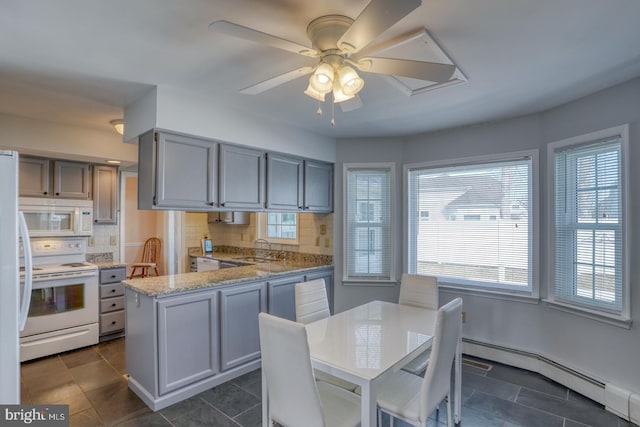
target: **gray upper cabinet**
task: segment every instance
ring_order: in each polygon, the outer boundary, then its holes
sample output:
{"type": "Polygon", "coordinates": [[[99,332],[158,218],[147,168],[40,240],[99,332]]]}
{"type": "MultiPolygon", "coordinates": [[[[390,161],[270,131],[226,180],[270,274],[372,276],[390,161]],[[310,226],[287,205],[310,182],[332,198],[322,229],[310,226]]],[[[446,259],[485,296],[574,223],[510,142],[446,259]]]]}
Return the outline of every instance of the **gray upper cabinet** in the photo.
{"type": "Polygon", "coordinates": [[[258,314],[266,309],[266,286],[264,282],[260,282],[220,290],[220,332],[221,372],[244,364],[260,357],[260,349],[258,319],[258,314]]]}
{"type": "Polygon", "coordinates": [[[296,157],[273,153],[267,153],[267,200],[266,207],[270,210],[324,212],[333,212],[333,164],[314,160],[308,160],[296,157]]]}
{"type": "Polygon", "coordinates": [[[118,167],[103,165],[94,165],[93,170],[93,191],[94,213],[94,222],[101,224],[117,224],[117,206],[118,182],[117,178],[118,174],[118,167]]]}
{"type": "Polygon", "coordinates": [[[266,208],[270,210],[298,211],[303,209],[304,159],[272,153],[267,153],[267,198],[266,208]]]}
{"type": "Polygon", "coordinates": [[[239,146],[220,144],[219,169],[219,195],[220,207],[240,209],[264,209],[265,177],[265,156],[263,151],[239,146]]]}
{"type": "Polygon", "coordinates": [[[45,197],[50,195],[50,159],[28,157],[21,155],[19,159],[19,192],[21,196],[28,196],[45,197]]]}
{"type": "Polygon", "coordinates": [[[305,160],[304,169],[304,210],[312,212],[333,212],[333,164],[324,162],[309,160],[305,160]]]}
{"type": "Polygon", "coordinates": [[[20,156],[19,189],[21,196],[53,197],[85,199],[90,198],[90,165],[85,163],[24,156],[20,156]]]}
{"type": "Polygon", "coordinates": [[[90,195],[89,184],[89,164],[56,160],[54,163],[54,173],[53,177],[54,193],[55,197],[69,198],[88,199],[90,195]]]}
{"type": "Polygon", "coordinates": [[[216,188],[216,163],[217,143],[209,140],[157,131],[141,135],[139,139],[139,148],[138,205],[139,209],[178,209],[211,210],[217,205],[216,188]]]}

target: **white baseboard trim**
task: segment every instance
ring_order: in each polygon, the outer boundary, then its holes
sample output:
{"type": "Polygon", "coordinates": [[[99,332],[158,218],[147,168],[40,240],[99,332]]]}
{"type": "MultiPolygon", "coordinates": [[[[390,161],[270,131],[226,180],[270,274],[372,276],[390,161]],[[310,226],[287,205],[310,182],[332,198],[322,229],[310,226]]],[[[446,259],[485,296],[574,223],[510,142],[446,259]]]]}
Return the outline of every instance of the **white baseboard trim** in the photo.
{"type": "Polygon", "coordinates": [[[631,392],[611,384],[604,383],[590,376],[554,361],[545,356],[534,353],[468,339],[463,339],[463,353],[477,357],[536,372],[567,387],[572,390],[589,398],[605,406],[607,410],[626,420],[640,424],[640,394],[631,392]]]}

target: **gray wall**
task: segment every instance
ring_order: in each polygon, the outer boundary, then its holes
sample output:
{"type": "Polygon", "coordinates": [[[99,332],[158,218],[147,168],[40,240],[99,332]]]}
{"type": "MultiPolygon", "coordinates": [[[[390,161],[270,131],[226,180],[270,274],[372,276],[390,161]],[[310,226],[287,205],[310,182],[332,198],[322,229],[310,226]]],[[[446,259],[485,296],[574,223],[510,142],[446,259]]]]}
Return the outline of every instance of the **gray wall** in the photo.
{"type": "MultiPolygon", "coordinates": [[[[548,282],[547,267],[547,179],[546,146],[550,142],[626,123],[630,124],[630,155],[631,297],[632,327],[626,329],[554,309],[542,302],[534,304],[477,296],[463,295],[467,320],[464,326],[464,337],[541,354],[572,368],[631,391],[640,392],[640,370],[638,366],[640,351],[640,330],[637,325],[639,320],[640,295],[635,278],[640,274],[637,243],[640,239],[637,219],[640,215],[640,204],[635,189],[640,188],[640,170],[634,166],[640,162],[640,79],[635,79],[542,113],[498,122],[408,137],[403,140],[385,141],[339,140],[337,147],[338,164],[354,161],[396,161],[400,179],[403,163],[413,163],[533,149],[538,149],[540,158],[540,203],[539,207],[540,231],[539,278],[541,296],[546,296],[548,282]]],[[[397,288],[388,289],[384,292],[372,287],[350,288],[341,285],[342,260],[339,255],[336,259],[336,310],[342,310],[376,298],[396,299],[397,288]]],[[[336,224],[342,224],[342,193],[341,180],[336,180],[336,224]]],[[[336,233],[336,255],[341,254],[342,233],[340,229],[336,233]]],[[[441,292],[441,303],[456,297],[455,292],[441,292]]],[[[399,257],[403,249],[403,241],[401,233],[394,250],[399,257]]],[[[403,259],[397,275],[405,268],[403,259]]]]}

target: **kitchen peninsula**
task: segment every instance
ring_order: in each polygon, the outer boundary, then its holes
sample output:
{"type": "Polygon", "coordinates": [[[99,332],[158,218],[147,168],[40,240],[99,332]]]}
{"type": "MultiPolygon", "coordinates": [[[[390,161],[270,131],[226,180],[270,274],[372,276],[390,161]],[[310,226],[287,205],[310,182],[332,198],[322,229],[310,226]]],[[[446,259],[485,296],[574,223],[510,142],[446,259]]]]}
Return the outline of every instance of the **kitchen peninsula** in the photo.
{"type": "MultiPolygon", "coordinates": [[[[260,364],[258,313],[265,312],[291,319],[295,319],[294,296],[295,283],[324,277],[331,303],[333,279],[332,257],[291,253],[286,257],[233,268],[129,280],[124,281],[126,300],[126,361],[130,387],[153,411],[158,410],[258,368],[260,364]]],[[[237,253],[213,253],[216,259],[231,261],[240,257],[237,253]]]]}

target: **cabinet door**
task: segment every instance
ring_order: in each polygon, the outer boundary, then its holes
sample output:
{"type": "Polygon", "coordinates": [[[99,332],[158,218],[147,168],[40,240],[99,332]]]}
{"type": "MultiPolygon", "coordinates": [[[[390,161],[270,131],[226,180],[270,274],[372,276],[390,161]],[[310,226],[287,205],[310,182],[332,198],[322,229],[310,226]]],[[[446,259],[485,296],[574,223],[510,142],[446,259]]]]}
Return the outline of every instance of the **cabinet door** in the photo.
{"type": "Polygon", "coordinates": [[[54,163],[54,173],[53,180],[55,197],[68,198],[89,199],[89,164],[83,163],[60,161],[55,160],[54,163]]]}
{"type": "Polygon", "coordinates": [[[285,156],[277,154],[268,153],[267,158],[267,175],[266,198],[266,208],[273,210],[278,210],[293,211],[302,210],[303,206],[303,185],[304,161],[299,158],[285,156]]]}
{"type": "Polygon", "coordinates": [[[305,165],[304,192],[304,210],[316,212],[333,212],[333,165],[329,163],[306,160],[305,165]]]}
{"type": "Polygon", "coordinates": [[[273,315],[295,321],[296,317],[295,308],[295,284],[304,281],[304,276],[293,276],[295,277],[290,277],[272,280],[268,281],[268,312],[273,315]]]}
{"type": "Polygon", "coordinates": [[[318,279],[324,279],[328,298],[329,302],[329,306],[331,314],[335,313],[334,312],[333,307],[333,279],[334,275],[333,268],[329,269],[323,270],[310,273],[305,276],[305,281],[308,281],[318,279]]]}
{"type": "Polygon", "coordinates": [[[116,167],[101,165],[94,165],[93,172],[93,191],[94,213],[94,222],[102,224],[117,224],[117,218],[116,213],[117,209],[117,201],[118,187],[117,182],[118,168],[116,167]]]}
{"type": "Polygon", "coordinates": [[[158,384],[160,395],[185,386],[194,382],[211,376],[217,373],[217,356],[216,301],[217,293],[213,290],[182,296],[172,297],[160,300],[157,304],[158,316],[158,384]]]}
{"type": "MultiPolygon", "coordinates": [[[[215,191],[216,185],[215,163],[217,143],[207,140],[190,137],[157,132],[156,136],[157,150],[157,162],[155,190],[156,197],[155,206],[165,208],[177,208],[210,209],[217,203],[215,191]]],[[[152,161],[150,158],[143,161],[152,161]]]]}
{"type": "Polygon", "coordinates": [[[251,361],[260,357],[260,349],[258,319],[258,314],[266,309],[266,287],[264,282],[252,284],[225,289],[220,291],[220,334],[221,370],[224,371],[251,361]]]}
{"type": "Polygon", "coordinates": [[[19,161],[19,190],[20,196],[37,196],[41,197],[49,195],[49,180],[50,172],[49,165],[50,163],[48,159],[26,157],[20,156],[19,161]]]}
{"type": "Polygon", "coordinates": [[[219,164],[220,176],[220,206],[227,208],[264,209],[264,195],[265,163],[263,151],[241,147],[221,144],[219,164]]]}

